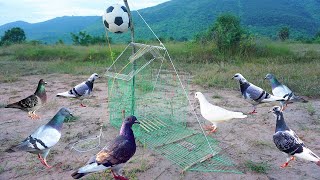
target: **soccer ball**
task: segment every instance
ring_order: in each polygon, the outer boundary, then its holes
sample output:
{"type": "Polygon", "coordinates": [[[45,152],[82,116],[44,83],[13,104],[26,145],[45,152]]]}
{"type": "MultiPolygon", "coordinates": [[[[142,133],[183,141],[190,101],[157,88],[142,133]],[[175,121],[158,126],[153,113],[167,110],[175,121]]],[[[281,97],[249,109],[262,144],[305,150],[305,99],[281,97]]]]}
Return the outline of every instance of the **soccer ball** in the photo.
{"type": "Polygon", "coordinates": [[[109,6],[104,13],[102,18],[104,26],[110,31],[116,33],[123,33],[129,30],[130,24],[128,12],[125,6],[120,5],[118,4],[114,4],[116,5],[109,6]]]}

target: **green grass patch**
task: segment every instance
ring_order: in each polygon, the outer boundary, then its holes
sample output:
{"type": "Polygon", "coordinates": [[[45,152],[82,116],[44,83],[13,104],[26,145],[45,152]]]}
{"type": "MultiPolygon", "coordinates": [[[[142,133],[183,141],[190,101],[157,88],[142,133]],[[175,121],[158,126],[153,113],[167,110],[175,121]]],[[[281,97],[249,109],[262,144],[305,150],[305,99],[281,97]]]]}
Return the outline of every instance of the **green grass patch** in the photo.
{"type": "Polygon", "coordinates": [[[267,163],[263,162],[259,162],[247,161],[246,163],[245,161],[245,166],[250,170],[254,172],[262,174],[266,174],[268,170],[269,170],[271,166],[267,163]]]}
{"type": "Polygon", "coordinates": [[[70,123],[78,121],[80,118],[81,117],[75,116],[70,116],[65,118],[65,123],[70,123]]]}

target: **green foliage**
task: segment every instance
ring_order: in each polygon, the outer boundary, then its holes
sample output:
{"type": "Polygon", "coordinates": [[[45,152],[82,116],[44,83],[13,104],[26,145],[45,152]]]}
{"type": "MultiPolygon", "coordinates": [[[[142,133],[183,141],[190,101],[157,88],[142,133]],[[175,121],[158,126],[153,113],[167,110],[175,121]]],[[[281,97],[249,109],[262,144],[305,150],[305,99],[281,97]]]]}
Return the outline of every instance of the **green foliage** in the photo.
{"type": "Polygon", "coordinates": [[[278,35],[278,36],[281,41],[285,41],[285,40],[289,39],[290,31],[289,32],[289,27],[283,27],[279,30],[278,35]]]}
{"type": "Polygon", "coordinates": [[[247,161],[245,164],[246,167],[252,171],[258,173],[266,174],[269,169],[270,169],[270,165],[264,162],[256,163],[252,161],[247,161]]]}
{"type": "Polygon", "coordinates": [[[88,34],[84,31],[80,31],[77,35],[73,33],[70,33],[71,35],[72,40],[74,45],[78,45],[85,46],[99,44],[104,44],[108,41],[106,41],[106,37],[102,36],[92,36],[88,34]]]}
{"type": "Polygon", "coordinates": [[[18,27],[14,27],[9,30],[5,31],[4,36],[1,37],[1,41],[0,45],[3,44],[11,44],[24,42],[26,40],[26,36],[24,30],[18,27]]]}
{"type": "Polygon", "coordinates": [[[218,51],[224,54],[235,54],[239,47],[240,46],[241,36],[243,33],[242,28],[241,30],[240,20],[239,18],[233,15],[229,14],[225,14],[220,16],[219,16],[214,24],[213,29],[210,30],[212,33],[213,38],[218,48],[218,51]]]}

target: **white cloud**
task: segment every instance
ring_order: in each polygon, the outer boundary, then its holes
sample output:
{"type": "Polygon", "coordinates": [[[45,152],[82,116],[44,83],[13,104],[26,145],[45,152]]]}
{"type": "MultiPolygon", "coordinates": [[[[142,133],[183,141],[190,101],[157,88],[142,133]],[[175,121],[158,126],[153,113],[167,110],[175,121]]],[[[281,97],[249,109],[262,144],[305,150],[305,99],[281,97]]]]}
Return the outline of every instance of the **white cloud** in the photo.
{"type": "MultiPolygon", "coordinates": [[[[65,16],[82,16],[101,15],[108,6],[114,4],[119,3],[123,4],[123,0],[107,0],[109,1],[101,0],[7,0],[9,1],[0,2],[0,25],[7,23],[16,21],[20,20],[25,21],[31,23],[40,22],[51,19],[56,17],[65,16]]],[[[154,6],[161,3],[165,2],[170,0],[128,0],[131,10],[141,9],[147,7],[154,6]]]]}

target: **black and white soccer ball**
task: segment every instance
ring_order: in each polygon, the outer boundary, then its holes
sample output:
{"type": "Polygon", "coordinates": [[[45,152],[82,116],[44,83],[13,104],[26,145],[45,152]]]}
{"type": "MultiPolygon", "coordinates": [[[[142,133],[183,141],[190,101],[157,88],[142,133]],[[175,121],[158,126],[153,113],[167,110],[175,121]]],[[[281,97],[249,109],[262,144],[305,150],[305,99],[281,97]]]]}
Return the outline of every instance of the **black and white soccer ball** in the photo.
{"type": "Polygon", "coordinates": [[[116,5],[109,6],[104,13],[102,18],[104,26],[111,32],[118,33],[122,33],[127,32],[130,26],[130,24],[128,12],[125,6],[118,4],[114,4],[116,5]]]}

